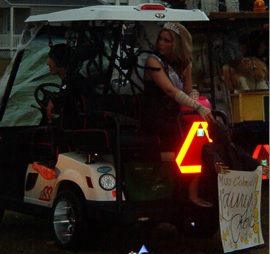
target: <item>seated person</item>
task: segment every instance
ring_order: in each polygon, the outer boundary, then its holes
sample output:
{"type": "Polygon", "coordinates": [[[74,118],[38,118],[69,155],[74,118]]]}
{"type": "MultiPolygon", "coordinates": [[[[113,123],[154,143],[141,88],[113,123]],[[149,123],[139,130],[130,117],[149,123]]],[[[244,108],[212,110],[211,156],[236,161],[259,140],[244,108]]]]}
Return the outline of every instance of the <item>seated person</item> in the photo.
{"type": "MultiPolygon", "coordinates": [[[[53,95],[47,106],[46,113],[48,123],[52,128],[33,127],[29,128],[28,127],[19,132],[16,141],[15,153],[16,159],[14,160],[17,177],[19,179],[24,179],[28,164],[35,160],[36,160],[52,169],[53,169],[57,159],[56,149],[55,148],[56,144],[60,144],[65,140],[65,136],[63,130],[71,130],[84,128],[85,124],[85,119],[81,116],[81,112],[84,112],[85,108],[83,95],[87,94],[86,90],[90,86],[87,86],[88,82],[78,71],[77,64],[76,62],[72,64],[72,68],[70,68],[71,50],[67,44],[62,43],[51,46],[48,55],[47,65],[48,65],[51,75],[58,75],[61,81],[61,83],[59,92],[53,94],[53,95]],[[43,143],[41,145],[47,145],[46,148],[36,149],[39,143],[43,143]],[[55,110],[60,113],[59,118],[54,119],[55,110]],[[51,125],[48,121],[52,121],[51,125]]],[[[36,171],[42,174],[47,172],[52,173],[48,168],[35,164],[36,171]]],[[[20,181],[19,192],[23,193],[24,186],[22,185],[25,181],[20,181]]],[[[52,174],[49,177],[55,176],[52,174]]]]}
{"type": "Polygon", "coordinates": [[[142,124],[145,130],[151,133],[158,135],[161,139],[161,146],[166,150],[177,149],[180,140],[176,139],[181,136],[179,125],[179,104],[189,107],[195,110],[208,122],[214,120],[211,110],[201,105],[198,101],[193,99],[192,78],[192,38],[190,32],[182,25],[177,23],[168,22],[163,27],[159,33],[155,45],[155,52],[149,55],[145,62],[144,83],[145,83],[144,94],[145,98],[142,124]]]}
{"type": "MultiPolygon", "coordinates": [[[[70,48],[64,43],[52,46],[48,54],[48,59],[47,64],[52,75],[58,75],[61,80],[60,90],[59,93],[55,93],[47,105],[46,114],[49,121],[52,121],[54,117],[54,113],[56,108],[61,111],[61,120],[60,125],[65,129],[74,129],[82,127],[83,124],[79,118],[78,113],[85,111],[85,107],[83,99],[81,97],[86,94],[87,84],[87,80],[80,73],[75,73],[75,75],[71,75],[72,69],[71,71],[69,67],[69,63],[71,56],[70,48]]],[[[76,66],[72,66],[72,68],[76,68],[76,66]]]]}
{"type": "MultiPolygon", "coordinates": [[[[66,43],[53,45],[48,53],[48,58],[47,62],[51,75],[58,75],[61,80],[61,83],[59,92],[53,94],[53,95],[47,106],[46,115],[49,121],[54,120],[50,130],[54,137],[60,140],[62,135],[61,134],[63,129],[71,129],[82,128],[84,124],[79,114],[84,108],[83,100],[80,98],[85,92],[87,81],[81,74],[77,73],[71,77],[67,77],[69,70],[69,60],[71,56],[70,50],[66,43]],[[60,115],[58,119],[54,119],[55,115],[54,115],[56,108],[60,115]]],[[[32,128],[27,128],[21,131],[18,136],[16,153],[18,157],[18,160],[21,164],[21,168],[26,169],[27,166],[30,160],[30,154],[33,149],[33,144],[34,135],[36,135],[38,130],[42,132],[41,128],[34,127],[32,128]]],[[[47,138],[49,143],[53,142],[50,135],[45,135],[48,129],[46,129],[41,135],[42,139],[47,138]]]]}
{"type": "MultiPolygon", "coordinates": [[[[199,197],[200,194],[215,203],[218,197],[218,192],[217,173],[227,174],[230,170],[247,171],[254,171],[260,164],[257,160],[252,157],[240,147],[232,142],[231,137],[231,131],[228,126],[217,121],[209,123],[208,131],[210,137],[213,141],[213,143],[208,143],[203,146],[201,154],[202,162],[202,174],[194,178],[194,179],[190,185],[189,192],[189,197],[191,201],[200,206],[207,207],[212,207],[214,204],[204,200],[199,197]]],[[[263,167],[264,173],[269,174],[269,167],[263,167]]]]}

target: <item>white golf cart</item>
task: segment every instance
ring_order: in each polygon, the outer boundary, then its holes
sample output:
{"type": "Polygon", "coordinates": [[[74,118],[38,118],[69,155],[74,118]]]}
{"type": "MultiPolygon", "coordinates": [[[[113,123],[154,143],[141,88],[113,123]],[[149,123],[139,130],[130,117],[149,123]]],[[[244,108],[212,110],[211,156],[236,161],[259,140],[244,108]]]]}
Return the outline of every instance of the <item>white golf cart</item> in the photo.
{"type": "Polygon", "coordinates": [[[159,143],[159,138],[140,129],[140,119],[143,108],[142,94],[143,90],[142,74],[145,57],[151,50],[158,31],[166,21],[208,21],[207,16],[199,10],[178,10],[166,8],[159,4],[146,4],[138,6],[96,6],[29,17],[15,56],[1,81],[0,88],[1,109],[0,114],[1,151],[0,156],[0,218],[2,219],[5,209],[19,212],[48,216],[53,224],[55,239],[60,246],[67,248],[77,245],[88,227],[95,222],[114,223],[119,225],[123,223],[134,223],[140,221],[169,222],[187,229],[193,226],[193,231],[200,231],[202,224],[211,225],[209,235],[217,230],[218,222],[214,223],[213,217],[218,216],[217,208],[208,208],[207,212],[201,214],[201,221],[193,220],[186,190],[189,176],[183,176],[175,162],[175,151],[164,150],[159,143]],[[63,137],[60,141],[55,135],[53,123],[48,123],[45,116],[45,108],[52,94],[58,91],[60,83],[57,77],[50,75],[46,62],[50,45],[58,43],[66,43],[73,50],[68,62],[67,84],[71,83],[74,77],[79,73],[87,78],[91,92],[82,95],[86,105],[85,111],[80,112],[80,126],[74,130],[63,129],[63,137]],[[21,153],[18,141],[24,130],[35,129],[30,145],[30,157],[27,168],[19,168],[20,162],[16,161],[17,153],[21,153]]]}

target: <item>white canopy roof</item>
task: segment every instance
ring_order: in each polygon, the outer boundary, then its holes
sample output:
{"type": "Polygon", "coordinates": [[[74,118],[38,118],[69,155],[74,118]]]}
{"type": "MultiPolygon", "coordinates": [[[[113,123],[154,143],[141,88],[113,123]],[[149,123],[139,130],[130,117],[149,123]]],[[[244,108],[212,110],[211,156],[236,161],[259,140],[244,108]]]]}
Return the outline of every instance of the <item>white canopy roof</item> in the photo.
{"type": "Polygon", "coordinates": [[[201,21],[205,21],[209,20],[205,13],[199,10],[189,10],[177,9],[165,8],[162,10],[163,6],[159,4],[145,4],[137,6],[127,6],[105,5],[99,5],[76,9],[62,11],[46,14],[30,16],[25,22],[46,22],[50,23],[59,22],[86,21],[100,20],[114,21],[112,20],[135,21],[201,21]],[[142,6],[145,6],[153,9],[143,10],[142,6]],[[156,10],[154,6],[160,7],[156,10]]]}

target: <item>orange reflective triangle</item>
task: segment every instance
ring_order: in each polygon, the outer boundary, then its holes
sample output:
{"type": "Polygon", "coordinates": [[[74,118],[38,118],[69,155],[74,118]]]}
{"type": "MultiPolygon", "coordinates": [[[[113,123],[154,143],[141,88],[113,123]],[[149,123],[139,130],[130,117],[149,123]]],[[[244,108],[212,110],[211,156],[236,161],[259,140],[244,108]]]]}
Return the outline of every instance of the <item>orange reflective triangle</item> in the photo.
{"type": "MultiPolygon", "coordinates": [[[[261,145],[257,145],[256,148],[255,148],[252,156],[253,158],[258,160],[262,165],[270,167],[269,166],[269,145],[267,144],[259,144],[261,145]]],[[[269,177],[270,176],[264,175],[263,174],[263,179],[268,179],[269,177]]]]}
{"type": "Polygon", "coordinates": [[[212,142],[212,141],[209,137],[208,131],[207,130],[207,126],[208,126],[207,122],[193,122],[193,123],[183,144],[176,158],[176,162],[182,174],[183,173],[200,173],[201,171],[201,151],[202,147],[205,143],[212,142]]]}
{"type": "Polygon", "coordinates": [[[267,158],[269,157],[269,145],[267,144],[259,144],[261,145],[257,145],[253,153],[252,157],[256,159],[267,158]]]}

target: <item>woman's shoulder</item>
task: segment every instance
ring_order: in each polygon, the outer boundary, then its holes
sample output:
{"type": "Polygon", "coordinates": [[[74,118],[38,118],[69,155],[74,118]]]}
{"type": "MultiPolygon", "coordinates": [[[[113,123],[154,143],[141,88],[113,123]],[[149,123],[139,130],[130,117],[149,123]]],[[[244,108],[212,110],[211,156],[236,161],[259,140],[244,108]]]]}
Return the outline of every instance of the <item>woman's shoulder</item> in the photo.
{"type": "Polygon", "coordinates": [[[162,59],[162,58],[158,52],[152,51],[154,52],[149,53],[149,54],[147,58],[154,58],[160,61],[161,63],[162,59]]]}
{"type": "Polygon", "coordinates": [[[149,54],[146,60],[146,64],[151,64],[151,65],[156,63],[156,64],[158,63],[163,66],[164,66],[164,62],[161,56],[160,56],[156,53],[152,53],[150,54],[149,54]]]}

